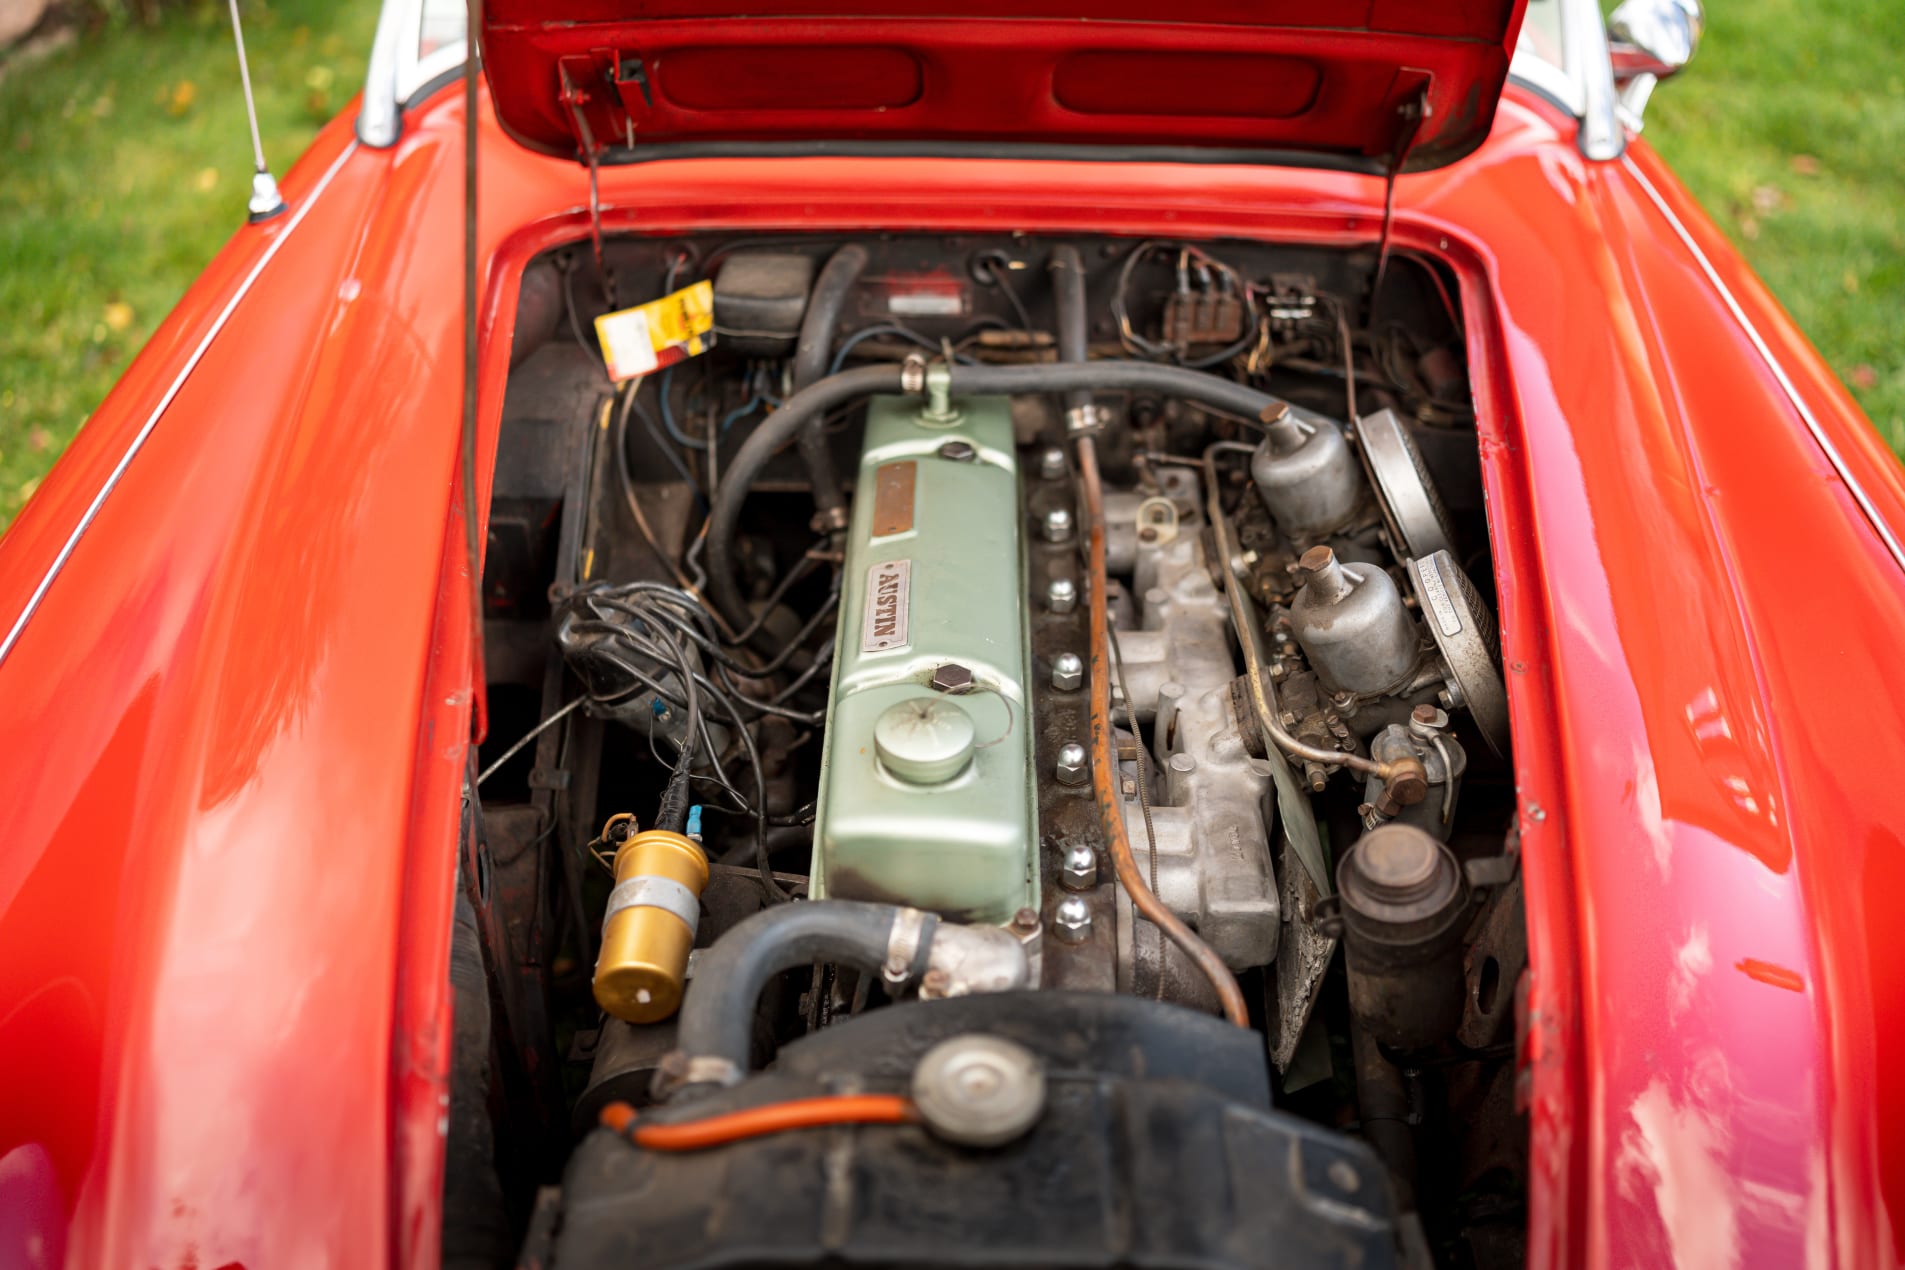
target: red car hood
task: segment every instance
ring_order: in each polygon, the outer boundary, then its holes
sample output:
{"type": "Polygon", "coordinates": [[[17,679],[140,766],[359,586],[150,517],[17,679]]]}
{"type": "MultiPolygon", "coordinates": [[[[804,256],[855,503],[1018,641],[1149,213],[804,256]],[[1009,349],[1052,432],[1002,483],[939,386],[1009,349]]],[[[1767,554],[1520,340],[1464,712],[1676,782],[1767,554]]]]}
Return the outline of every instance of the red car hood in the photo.
{"type": "Polygon", "coordinates": [[[1175,151],[1178,157],[1299,163],[1380,172],[1438,167],[1471,152],[1489,131],[1526,0],[1367,0],[1355,5],[1318,5],[1297,0],[1187,0],[1162,19],[1148,0],[1099,0],[1063,6],[1044,0],[984,0],[955,15],[938,15],[899,0],[756,0],[741,14],[679,0],[494,0],[485,6],[481,49],[500,121],[518,141],[548,153],[618,162],[655,153],[705,153],[785,147],[930,153],[951,145],[1054,157],[1134,157],[1134,149],[1175,151]]]}

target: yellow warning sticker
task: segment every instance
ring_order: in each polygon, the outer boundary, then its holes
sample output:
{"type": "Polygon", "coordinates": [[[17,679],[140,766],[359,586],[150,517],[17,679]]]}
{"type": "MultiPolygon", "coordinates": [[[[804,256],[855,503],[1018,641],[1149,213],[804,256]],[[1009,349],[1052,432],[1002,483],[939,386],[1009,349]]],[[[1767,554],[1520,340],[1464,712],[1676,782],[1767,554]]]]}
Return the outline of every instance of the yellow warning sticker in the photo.
{"type": "Polygon", "coordinates": [[[700,354],[714,344],[711,281],[702,281],[666,296],[634,307],[598,316],[594,326],[612,379],[618,382],[640,376],[700,354]]]}

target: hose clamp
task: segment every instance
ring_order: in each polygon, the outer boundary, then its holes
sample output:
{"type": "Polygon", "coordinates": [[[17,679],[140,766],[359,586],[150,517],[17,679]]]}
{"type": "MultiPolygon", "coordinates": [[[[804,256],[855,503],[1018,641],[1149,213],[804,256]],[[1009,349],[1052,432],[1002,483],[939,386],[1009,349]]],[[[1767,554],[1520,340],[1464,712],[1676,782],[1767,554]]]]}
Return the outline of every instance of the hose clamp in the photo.
{"type": "Polygon", "coordinates": [[[896,912],[888,937],[886,952],[882,967],[882,978],[889,986],[900,987],[913,978],[923,959],[923,946],[929,939],[926,923],[928,915],[917,908],[901,907],[896,912]]]}
{"type": "Polygon", "coordinates": [[[1069,408],[1065,414],[1066,430],[1068,435],[1073,437],[1094,435],[1103,430],[1108,422],[1107,411],[1093,403],[1069,408]]]}
{"type": "Polygon", "coordinates": [[[741,1082],[748,1074],[730,1059],[710,1055],[690,1056],[679,1050],[672,1050],[662,1057],[651,1078],[651,1095],[664,1101],[684,1087],[698,1085],[729,1087],[741,1082]]]}
{"type": "Polygon", "coordinates": [[[679,918],[688,928],[691,934],[697,932],[700,909],[699,899],[691,889],[669,878],[654,876],[636,876],[618,883],[610,893],[603,918],[604,928],[617,913],[627,909],[644,907],[661,909],[679,918]]]}
{"type": "Polygon", "coordinates": [[[903,392],[912,395],[919,395],[924,393],[926,386],[927,363],[925,358],[919,353],[911,353],[901,363],[901,388],[903,392]]]}

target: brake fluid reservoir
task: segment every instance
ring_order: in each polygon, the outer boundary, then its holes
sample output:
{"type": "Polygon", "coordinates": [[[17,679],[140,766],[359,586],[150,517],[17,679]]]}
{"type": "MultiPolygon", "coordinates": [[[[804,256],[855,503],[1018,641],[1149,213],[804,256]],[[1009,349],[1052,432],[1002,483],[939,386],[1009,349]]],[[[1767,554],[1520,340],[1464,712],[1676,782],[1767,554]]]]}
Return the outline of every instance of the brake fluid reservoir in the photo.
{"type": "Polygon", "coordinates": [[[949,420],[923,417],[918,401],[887,396],[871,401],[845,553],[841,608],[816,818],[811,895],[905,903],[963,921],[1003,923],[1038,900],[1034,790],[1027,711],[1029,651],[1016,458],[1007,398],[956,398],[949,420]]]}

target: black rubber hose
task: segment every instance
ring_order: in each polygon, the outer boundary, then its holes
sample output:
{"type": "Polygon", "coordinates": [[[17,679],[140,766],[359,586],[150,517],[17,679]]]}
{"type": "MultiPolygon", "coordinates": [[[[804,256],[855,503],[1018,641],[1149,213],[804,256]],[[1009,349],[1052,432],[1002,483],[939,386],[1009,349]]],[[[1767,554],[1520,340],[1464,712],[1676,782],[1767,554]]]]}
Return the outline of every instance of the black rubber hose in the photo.
{"type": "MultiPolygon", "coordinates": [[[[885,365],[855,369],[826,378],[791,396],[756,427],[730,461],[718,485],[711,510],[705,560],[709,577],[708,594],[731,629],[742,630],[754,622],[738,582],[734,542],[741,509],[751,485],[770,459],[811,421],[818,427],[834,407],[873,394],[900,391],[902,367],[885,365]]],[[[777,644],[768,631],[760,629],[749,643],[770,652],[777,644]]]]}
{"type": "MultiPolygon", "coordinates": [[[[870,259],[865,246],[850,242],[836,250],[823,267],[811,291],[799,333],[793,368],[793,388],[796,393],[823,378],[833,350],[833,334],[848,296],[870,259]]],[[[822,420],[817,416],[799,434],[799,451],[807,473],[816,509],[816,524],[825,531],[844,527],[846,506],[838,474],[834,469],[822,420]]]]}
{"type": "MultiPolygon", "coordinates": [[[[819,962],[847,965],[868,973],[880,973],[885,963],[895,921],[901,910],[891,905],[841,900],[823,900],[771,907],[737,924],[700,954],[679,1015],[677,1044],[688,1060],[717,1059],[730,1063],[736,1080],[748,1071],[754,1014],[761,992],[776,975],[819,962]]],[[[939,921],[934,915],[925,913],[909,974],[920,972],[939,921]]]]}
{"type": "MultiPolygon", "coordinates": [[[[811,421],[819,422],[833,408],[872,394],[901,392],[903,369],[897,365],[856,368],[822,379],[792,396],[753,431],[729,463],[711,508],[705,554],[711,599],[734,630],[747,626],[753,619],[738,583],[735,541],[741,508],[752,484],[774,454],[811,421]]],[[[1211,374],[1157,363],[1107,360],[1094,362],[1014,365],[954,365],[950,370],[951,391],[956,395],[1139,391],[1195,402],[1215,411],[1255,423],[1269,406],[1283,404],[1278,398],[1211,374]]]]}
{"type": "MultiPolygon", "coordinates": [[[[1076,248],[1068,244],[1061,244],[1053,248],[1047,264],[1054,293],[1057,326],[1057,359],[1063,363],[1085,363],[1088,359],[1088,316],[1086,282],[1083,260],[1076,248]]],[[[1067,411],[1080,410],[1090,405],[1090,390],[1080,389],[1066,393],[1067,411]]]]}

